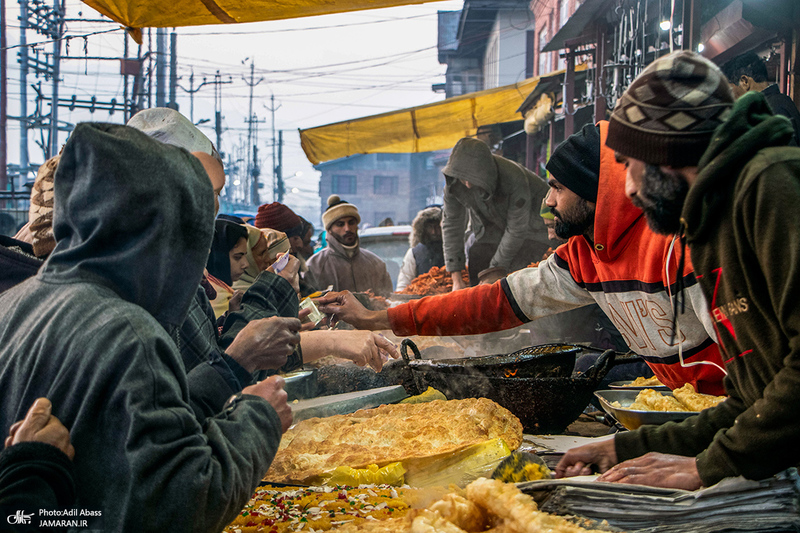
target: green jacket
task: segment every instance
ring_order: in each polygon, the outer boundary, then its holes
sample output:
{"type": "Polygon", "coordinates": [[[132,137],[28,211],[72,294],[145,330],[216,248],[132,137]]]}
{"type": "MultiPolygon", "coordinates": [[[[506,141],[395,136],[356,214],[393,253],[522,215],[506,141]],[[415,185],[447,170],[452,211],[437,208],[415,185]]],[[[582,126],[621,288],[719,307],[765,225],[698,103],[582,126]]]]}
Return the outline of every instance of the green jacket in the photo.
{"type": "Polygon", "coordinates": [[[728,120],[718,128],[699,166],[700,174],[688,194],[682,214],[695,271],[710,308],[728,374],[724,382],[730,397],[722,404],[680,424],[668,424],[619,435],[615,444],[620,461],[651,451],[697,456],[697,468],[706,487],[732,475],[761,480],[798,463],[797,448],[800,436],[800,228],[800,149],[786,146],[793,133],[792,125],[783,117],[772,115],[762,94],[751,91],[737,101],[728,120]]]}

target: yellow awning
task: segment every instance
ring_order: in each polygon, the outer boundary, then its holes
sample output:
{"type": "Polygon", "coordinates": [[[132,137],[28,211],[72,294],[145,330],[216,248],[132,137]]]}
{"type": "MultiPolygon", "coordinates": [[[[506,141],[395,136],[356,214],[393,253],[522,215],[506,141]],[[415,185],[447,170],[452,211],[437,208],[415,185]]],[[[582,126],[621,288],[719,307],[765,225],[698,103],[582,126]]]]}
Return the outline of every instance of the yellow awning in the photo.
{"type": "Polygon", "coordinates": [[[515,84],[473,93],[444,100],[440,102],[312,128],[300,130],[302,148],[311,163],[315,164],[355,154],[378,153],[415,153],[451,148],[460,138],[475,135],[479,126],[521,120],[517,110],[530,92],[536,87],[539,78],[531,78],[515,84]]]}
{"type": "Polygon", "coordinates": [[[422,3],[435,0],[183,0],[176,2],[165,2],[161,0],[82,0],[88,5],[112,19],[129,28],[162,27],[176,27],[228,23],[240,23],[276,20],[389,7],[422,3]]]}

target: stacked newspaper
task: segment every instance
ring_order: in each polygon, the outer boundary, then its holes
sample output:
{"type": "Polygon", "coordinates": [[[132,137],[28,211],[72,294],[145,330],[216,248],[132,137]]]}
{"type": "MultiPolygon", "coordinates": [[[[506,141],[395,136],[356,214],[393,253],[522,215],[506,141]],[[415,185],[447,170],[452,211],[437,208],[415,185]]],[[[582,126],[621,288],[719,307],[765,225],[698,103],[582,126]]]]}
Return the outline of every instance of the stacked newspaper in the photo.
{"type": "Polygon", "coordinates": [[[535,498],[541,510],[562,515],[573,515],[600,522],[605,520],[612,528],[633,533],[655,533],[679,531],[683,533],[754,532],[800,531],[800,513],[798,507],[800,492],[800,478],[796,469],[792,468],[766,480],[756,481],[730,477],[711,487],[696,491],[688,491],[640,486],[564,479],[535,481],[522,484],[518,487],[535,498]]]}

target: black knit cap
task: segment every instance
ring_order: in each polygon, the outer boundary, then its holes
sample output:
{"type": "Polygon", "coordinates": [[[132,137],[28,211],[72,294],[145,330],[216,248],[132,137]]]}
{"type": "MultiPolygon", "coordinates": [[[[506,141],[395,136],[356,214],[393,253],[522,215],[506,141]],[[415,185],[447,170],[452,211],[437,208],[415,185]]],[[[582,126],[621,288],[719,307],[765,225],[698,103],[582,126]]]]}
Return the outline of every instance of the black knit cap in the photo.
{"type": "Polygon", "coordinates": [[[599,127],[593,124],[587,124],[578,132],[570,136],[556,148],[546,166],[547,171],[561,184],[584,199],[593,202],[597,201],[600,166],[600,138],[599,127]]]}
{"type": "Polygon", "coordinates": [[[617,102],[609,121],[607,146],[623,155],[654,165],[663,165],[678,168],[697,165],[708,146],[715,130],[727,117],[734,100],[728,81],[718,67],[699,54],[688,51],[679,51],[660,58],[653,62],[635,79],[617,102]]]}

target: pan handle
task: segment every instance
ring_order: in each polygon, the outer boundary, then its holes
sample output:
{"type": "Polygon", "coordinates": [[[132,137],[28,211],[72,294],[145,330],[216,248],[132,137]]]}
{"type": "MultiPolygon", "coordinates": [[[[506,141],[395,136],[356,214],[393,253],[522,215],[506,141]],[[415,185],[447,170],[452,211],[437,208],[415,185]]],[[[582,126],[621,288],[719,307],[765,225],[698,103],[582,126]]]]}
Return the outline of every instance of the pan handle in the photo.
{"type": "Polygon", "coordinates": [[[600,381],[609,371],[613,367],[616,355],[615,350],[606,350],[600,355],[592,366],[584,374],[584,376],[591,380],[600,381]]]}
{"type": "Polygon", "coordinates": [[[421,355],[419,350],[415,343],[411,339],[406,338],[401,341],[401,346],[400,350],[402,358],[407,362],[409,362],[410,358],[407,352],[408,347],[410,347],[414,354],[416,360],[421,359],[421,355]]]}

